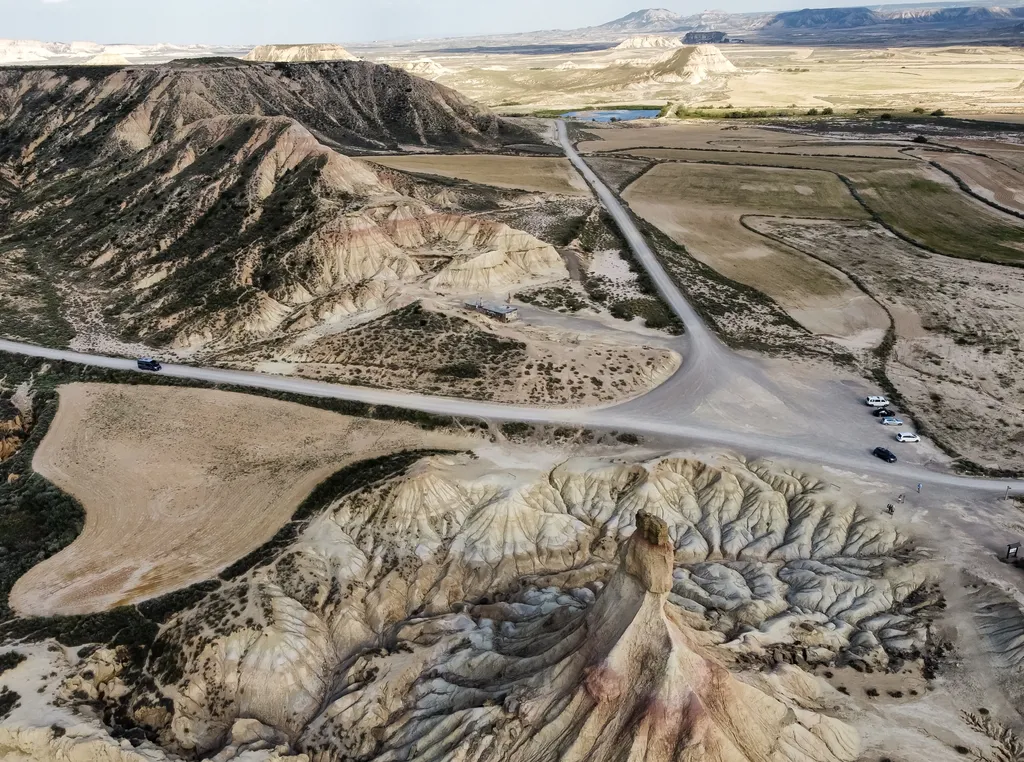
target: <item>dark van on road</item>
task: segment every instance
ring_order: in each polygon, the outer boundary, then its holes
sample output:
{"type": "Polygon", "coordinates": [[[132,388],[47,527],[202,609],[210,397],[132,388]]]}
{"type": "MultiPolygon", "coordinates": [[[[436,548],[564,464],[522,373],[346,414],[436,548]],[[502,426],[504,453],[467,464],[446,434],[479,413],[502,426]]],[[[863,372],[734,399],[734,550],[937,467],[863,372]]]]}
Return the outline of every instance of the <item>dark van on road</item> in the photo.
{"type": "Polygon", "coordinates": [[[150,358],[140,358],[137,363],[139,370],[158,372],[162,370],[162,366],[160,362],[150,358]]]}

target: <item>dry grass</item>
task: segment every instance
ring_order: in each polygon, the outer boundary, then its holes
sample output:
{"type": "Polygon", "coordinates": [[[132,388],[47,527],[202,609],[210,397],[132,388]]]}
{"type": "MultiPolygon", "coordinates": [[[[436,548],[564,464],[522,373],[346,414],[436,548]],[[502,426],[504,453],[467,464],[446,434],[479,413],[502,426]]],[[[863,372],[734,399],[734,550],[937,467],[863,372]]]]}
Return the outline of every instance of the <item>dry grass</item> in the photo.
{"type": "Polygon", "coordinates": [[[922,166],[914,169],[891,170],[852,174],[851,178],[865,203],[888,224],[915,241],[935,251],[958,258],[1003,263],[1024,263],[1024,221],[999,212],[961,192],[953,180],[934,168],[922,166]]]}
{"type": "Polygon", "coordinates": [[[566,159],[560,158],[472,155],[417,155],[413,156],[375,157],[372,162],[397,170],[455,178],[495,187],[563,195],[582,196],[590,194],[586,184],[566,159]]]}
{"type": "MultiPolygon", "coordinates": [[[[294,404],[238,394],[181,388],[72,384],[61,388],[59,412],[34,458],[33,468],[82,502],[87,514],[84,532],[72,545],[30,570],[16,584],[10,596],[11,606],[21,615],[65,615],[96,612],[154,597],[208,578],[271,538],[318,482],[348,463],[422,444],[424,432],[408,425],[355,419],[294,404]]],[[[447,434],[425,435],[439,446],[458,446],[462,440],[447,434]]]]}
{"type": "Polygon", "coordinates": [[[842,273],[804,254],[777,244],[743,226],[740,221],[745,214],[789,215],[806,214],[837,218],[863,218],[867,216],[838,178],[825,172],[687,164],[660,164],[631,186],[623,196],[635,211],[685,247],[696,257],[726,276],[757,289],[776,300],[792,317],[813,332],[837,338],[852,346],[872,346],[880,341],[888,324],[887,315],[842,273]]]}

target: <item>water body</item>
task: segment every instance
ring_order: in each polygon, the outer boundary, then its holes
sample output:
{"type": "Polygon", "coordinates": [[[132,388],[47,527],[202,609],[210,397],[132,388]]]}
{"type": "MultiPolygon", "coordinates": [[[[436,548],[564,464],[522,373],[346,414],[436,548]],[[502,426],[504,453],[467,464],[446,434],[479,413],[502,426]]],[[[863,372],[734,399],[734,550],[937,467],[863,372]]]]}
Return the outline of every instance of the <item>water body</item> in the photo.
{"type": "Polygon", "coordinates": [[[630,110],[622,109],[620,110],[580,111],[564,113],[562,117],[592,122],[630,121],[630,120],[655,118],[660,114],[660,110],[630,110]]]}

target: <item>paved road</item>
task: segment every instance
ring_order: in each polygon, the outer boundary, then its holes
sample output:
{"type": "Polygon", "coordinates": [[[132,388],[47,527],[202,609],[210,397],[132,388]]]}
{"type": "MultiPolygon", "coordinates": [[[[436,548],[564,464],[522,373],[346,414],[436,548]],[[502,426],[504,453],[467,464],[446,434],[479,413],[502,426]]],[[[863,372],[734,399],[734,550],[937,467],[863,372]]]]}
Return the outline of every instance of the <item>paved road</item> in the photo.
{"type": "MultiPolygon", "coordinates": [[[[888,481],[903,481],[907,488],[919,482],[931,487],[946,487],[1001,494],[1009,485],[1019,494],[1024,491],[1024,481],[971,479],[900,464],[890,466],[872,458],[866,453],[859,455],[828,449],[828,442],[794,440],[747,432],[740,432],[699,423],[689,423],[647,418],[613,408],[555,409],[498,404],[360,387],[351,387],[283,376],[266,375],[258,373],[167,364],[162,371],[163,375],[212,383],[286,392],[302,395],[408,408],[436,414],[547,424],[584,426],[665,437],[687,444],[720,446],[735,449],[751,455],[774,455],[880,477],[888,481]]],[[[138,371],[135,360],[86,354],[0,340],[0,351],[100,367],[131,371],[138,371]]]]}

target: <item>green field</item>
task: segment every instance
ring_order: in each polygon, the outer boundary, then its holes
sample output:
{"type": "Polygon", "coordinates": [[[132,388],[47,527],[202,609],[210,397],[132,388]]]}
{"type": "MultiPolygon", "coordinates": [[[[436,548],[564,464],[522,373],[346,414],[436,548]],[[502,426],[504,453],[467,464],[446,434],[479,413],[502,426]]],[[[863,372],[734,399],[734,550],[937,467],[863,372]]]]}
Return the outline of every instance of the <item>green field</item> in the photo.
{"type": "Polygon", "coordinates": [[[900,233],[934,251],[958,258],[999,263],[1024,263],[1024,222],[1002,214],[972,199],[954,187],[935,179],[921,170],[891,170],[850,175],[850,179],[864,203],[884,222],[900,233]]]}
{"type": "Polygon", "coordinates": [[[716,206],[741,212],[774,215],[838,217],[863,219],[867,216],[842,181],[835,175],[827,172],[770,168],[676,163],[665,163],[655,167],[630,186],[627,192],[631,204],[634,200],[662,204],[696,204],[703,207],[716,206]]]}

